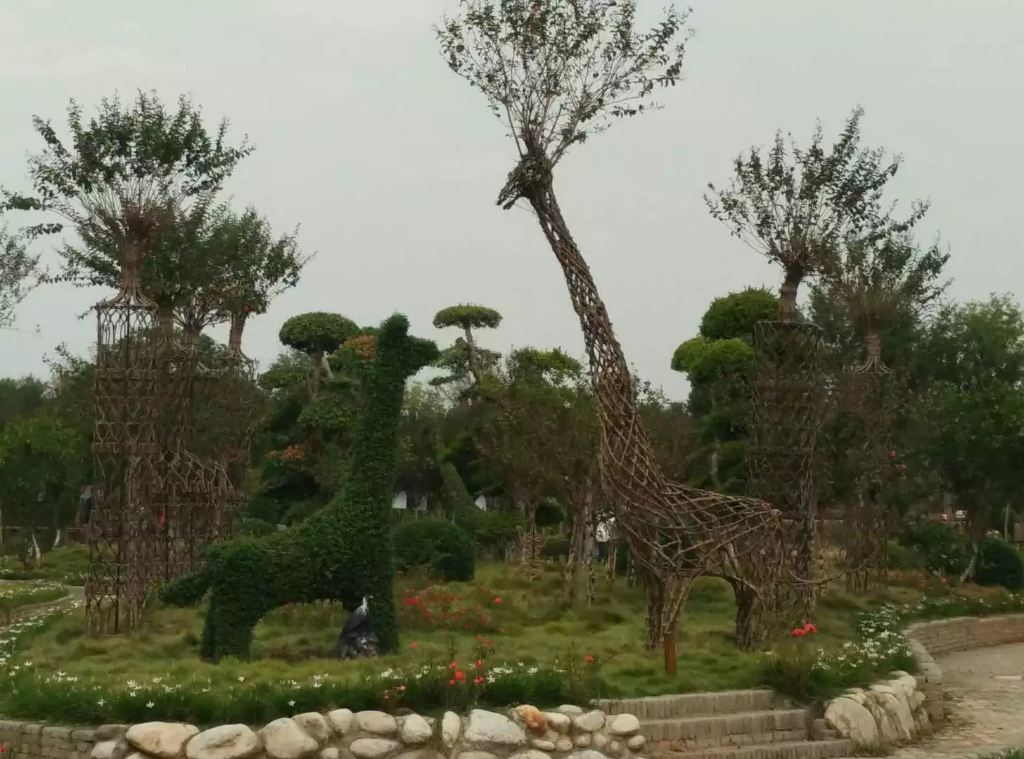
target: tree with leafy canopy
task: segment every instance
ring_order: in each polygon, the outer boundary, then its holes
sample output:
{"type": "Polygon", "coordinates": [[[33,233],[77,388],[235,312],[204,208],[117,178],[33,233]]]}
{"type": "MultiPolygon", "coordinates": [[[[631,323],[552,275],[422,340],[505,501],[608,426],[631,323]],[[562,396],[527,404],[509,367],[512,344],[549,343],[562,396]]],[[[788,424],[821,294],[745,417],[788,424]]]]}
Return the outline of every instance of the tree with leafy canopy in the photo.
{"type": "Polygon", "coordinates": [[[780,320],[791,321],[795,318],[799,287],[805,279],[819,275],[849,239],[870,246],[912,229],[928,210],[926,204],[915,202],[906,218],[895,218],[895,208],[884,201],[884,189],[900,167],[901,157],[887,157],[884,150],[861,147],[862,108],[855,108],[831,151],[822,146],[824,138],[820,121],[807,148],[799,147],[790,134],[788,141],[777,131],[773,146],[763,155],[757,146],[734,160],[734,176],[728,187],[720,188],[709,182],[705,199],[712,216],[726,225],[733,235],[783,268],[784,278],[780,290],[780,320]]]}
{"type": "Polygon", "coordinates": [[[949,283],[941,275],[950,255],[936,244],[925,248],[919,247],[909,235],[901,234],[877,240],[850,240],[839,247],[837,255],[831,258],[823,269],[821,279],[811,287],[810,319],[822,329],[827,341],[846,361],[855,362],[854,354],[860,350],[867,351],[862,359],[868,366],[889,365],[883,358],[884,345],[891,339],[896,340],[896,349],[891,352],[896,362],[909,357],[909,345],[928,310],[944,293],[949,283]]]}
{"type": "Polygon", "coordinates": [[[928,420],[928,432],[923,445],[925,456],[968,515],[972,559],[961,579],[969,579],[976,567],[982,539],[997,509],[1020,505],[1019,478],[1020,461],[1024,461],[1024,311],[1008,296],[995,296],[986,301],[946,307],[929,323],[927,333],[913,358],[921,373],[932,381],[917,412],[928,420]]]}
{"type": "MultiPolygon", "coordinates": [[[[26,297],[36,284],[35,276],[38,270],[39,257],[30,253],[20,236],[9,233],[0,218],[0,327],[6,327],[11,324],[15,307],[26,297]]],[[[4,208],[0,204],[0,212],[4,208]]]]}
{"type": "Polygon", "coordinates": [[[326,312],[310,312],[292,317],[285,322],[280,331],[279,338],[284,345],[307,354],[312,362],[309,384],[310,397],[315,398],[320,388],[322,378],[325,372],[330,376],[331,369],[326,359],[327,355],[335,351],[345,342],[359,333],[360,329],[353,321],[339,314],[326,312]]]}
{"type": "Polygon", "coordinates": [[[471,304],[461,304],[444,308],[435,315],[433,323],[436,328],[460,328],[463,332],[463,337],[458,338],[453,345],[443,351],[438,361],[438,368],[445,370],[446,374],[433,380],[433,384],[440,386],[453,383],[465,384],[468,379],[478,388],[484,381],[485,375],[493,371],[500,355],[481,347],[477,343],[474,330],[498,328],[502,320],[501,314],[495,310],[484,306],[471,304]]]}
{"type": "Polygon", "coordinates": [[[52,414],[41,413],[11,421],[0,429],[0,479],[4,484],[1,507],[6,521],[27,526],[33,530],[47,523],[57,531],[67,525],[74,513],[79,488],[87,475],[82,456],[84,441],[77,432],[52,414]],[[41,513],[41,507],[45,507],[49,513],[41,513]]]}
{"type": "Polygon", "coordinates": [[[166,282],[168,278],[156,275],[162,262],[148,258],[162,235],[195,207],[204,205],[251,149],[244,139],[237,147],[227,142],[228,121],[224,120],[212,132],[204,125],[201,110],[183,95],[175,108],[167,108],[155,93],[141,92],[127,105],[117,97],[102,99],[95,116],[87,119],[80,104],[72,100],[68,109],[69,143],[65,143],[50,122],[36,116],[32,122],[45,144],[45,149],[28,160],[35,195],[8,195],[8,201],[13,207],[53,212],[63,221],[42,223],[30,228],[32,234],[59,232],[69,223],[84,244],[80,247],[68,245],[63,248],[67,278],[92,284],[120,284],[121,273],[129,287],[139,288],[144,277],[143,267],[153,267],[145,278],[152,282],[166,282]]]}

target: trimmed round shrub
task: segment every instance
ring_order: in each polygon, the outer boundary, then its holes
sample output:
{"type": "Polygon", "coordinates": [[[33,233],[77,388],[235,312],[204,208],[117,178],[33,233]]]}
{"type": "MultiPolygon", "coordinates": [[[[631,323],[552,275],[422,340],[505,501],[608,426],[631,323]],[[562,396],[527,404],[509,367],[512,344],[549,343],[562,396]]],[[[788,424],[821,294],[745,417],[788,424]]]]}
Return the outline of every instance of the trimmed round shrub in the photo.
{"type": "Polygon", "coordinates": [[[541,551],[541,556],[546,559],[558,559],[567,557],[570,549],[570,539],[567,537],[559,536],[546,539],[541,551]]]}
{"type": "Polygon", "coordinates": [[[903,545],[894,540],[889,540],[887,544],[887,561],[890,568],[896,570],[909,570],[922,569],[925,563],[921,555],[917,549],[903,545]]]}
{"type": "Polygon", "coordinates": [[[449,521],[437,519],[422,519],[398,525],[394,530],[392,539],[395,557],[395,568],[403,572],[415,568],[426,568],[434,576],[446,582],[472,580],[475,572],[475,553],[473,541],[467,532],[449,521]]]}
{"type": "Polygon", "coordinates": [[[308,354],[331,353],[347,340],[360,332],[359,327],[353,322],[340,314],[325,312],[310,312],[289,318],[280,329],[279,338],[283,344],[308,354]]]}
{"type": "Polygon", "coordinates": [[[985,585],[1000,585],[1011,591],[1019,590],[1024,584],[1024,561],[1014,546],[1002,540],[994,538],[987,538],[982,542],[978,565],[975,578],[978,584],[985,585]]]}

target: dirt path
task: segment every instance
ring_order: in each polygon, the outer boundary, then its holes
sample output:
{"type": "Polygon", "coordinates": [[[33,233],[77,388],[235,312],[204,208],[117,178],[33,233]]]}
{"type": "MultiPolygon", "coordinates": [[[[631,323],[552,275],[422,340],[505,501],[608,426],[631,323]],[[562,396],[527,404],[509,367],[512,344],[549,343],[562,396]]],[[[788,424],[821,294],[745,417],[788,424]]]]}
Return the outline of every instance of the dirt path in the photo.
{"type": "Polygon", "coordinates": [[[946,687],[952,698],[952,715],[949,723],[941,732],[922,743],[899,751],[894,756],[898,759],[964,759],[1024,746],[1024,643],[948,654],[937,661],[943,670],[946,687]]]}

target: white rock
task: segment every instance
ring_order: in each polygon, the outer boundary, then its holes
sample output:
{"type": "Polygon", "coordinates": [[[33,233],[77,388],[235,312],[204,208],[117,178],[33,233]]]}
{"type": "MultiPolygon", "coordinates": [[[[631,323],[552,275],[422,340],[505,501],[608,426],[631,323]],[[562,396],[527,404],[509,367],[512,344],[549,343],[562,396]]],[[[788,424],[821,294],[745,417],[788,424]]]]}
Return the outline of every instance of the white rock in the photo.
{"type": "Polygon", "coordinates": [[[573,723],[576,729],[585,732],[593,733],[603,729],[605,722],[605,716],[602,711],[594,710],[575,717],[573,723]]]}
{"type": "Polygon", "coordinates": [[[446,756],[437,751],[429,749],[418,749],[399,754],[395,759],[448,759],[446,756]]]}
{"type": "Polygon", "coordinates": [[[869,690],[870,695],[890,714],[896,729],[900,741],[911,741],[916,733],[916,727],[909,703],[904,693],[898,693],[889,686],[881,685],[873,685],[869,690]]]}
{"type": "Polygon", "coordinates": [[[297,715],[292,719],[315,740],[322,746],[329,742],[331,738],[331,728],[326,718],[322,715],[316,712],[308,712],[297,715]]]}
{"type": "Polygon", "coordinates": [[[503,715],[483,710],[475,709],[470,712],[464,738],[467,743],[474,744],[490,744],[509,747],[526,745],[526,735],[524,729],[503,715]]]}
{"type": "Polygon", "coordinates": [[[288,718],[280,718],[269,723],[258,732],[266,754],[272,759],[300,759],[315,752],[320,748],[316,740],[292,719],[288,718]]]}
{"type": "Polygon", "coordinates": [[[360,728],[364,731],[374,735],[387,736],[393,735],[398,731],[397,721],[393,716],[383,712],[377,711],[362,711],[355,715],[357,721],[360,728]]]}
{"type": "Polygon", "coordinates": [[[163,759],[174,759],[182,755],[186,742],[191,738],[199,733],[198,728],[190,724],[158,722],[150,722],[133,725],[129,728],[125,736],[126,741],[134,748],[144,753],[163,759]]]}
{"type": "Polygon", "coordinates": [[[137,751],[133,751],[125,756],[124,759],[147,759],[147,756],[143,753],[137,751]]]}
{"type": "Polygon", "coordinates": [[[643,750],[646,744],[646,738],[641,735],[636,735],[628,739],[627,746],[631,751],[637,752],[643,750]]]}
{"type": "Polygon", "coordinates": [[[573,705],[562,705],[556,709],[557,712],[572,717],[583,714],[584,710],[581,707],[573,705]]]}
{"type": "Polygon", "coordinates": [[[622,744],[618,741],[611,741],[605,749],[606,753],[614,757],[619,756],[622,752],[623,748],[622,744]]]}
{"type": "Polygon", "coordinates": [[[340,759],[341,755],[340,750],[335,747],[328,747],[321,750],[319,755],[319,759],[340,759]]]}
{"type": "Polygon", "coordinates": [[[201,732],[186,744],[186,755],[188,759],[244,759],[260,752],[262,748],[258,737],[254,731],[246,725],[230,724],[220,726],[201,732]]]}
{"type": "Polygon", "coordinates": [[[539,739],[535,739],[530,742],[531,747],[541,751],[550,752],[554,751],[556,747],[555,743],[550,741],[539,739]]]}
{"type": "Polygon", "coordinates": [[[528,750],[511,755],[510,759],[550,759],[548,754],[535,750],[528,750]]]}
{"type": "Polygon", "coordinates": [[[349,751],[358,759],[380,759],[398,750],[401,746],[398,742],[391,740],[379,738],[361,738],[352,742],[349,747],[349,751]]]}
{"type": "Polygon", "coordinates": [[[871,713],[866,707],[847,697],[842,697],[832,700],[827,706],[824,717],[828,725],[843,737],[852,741],[857,748],[873,749],[878,747],[880,743],[879,730],[871,713]]]}
{"type": "Polygon", "coordinates": [[[344,736],[351,732],[355,722],[355,715],[350,709],[339,709],[331,711],[327,714],[327,718],[335,732],[340,736],[344,736]]]}
{"type": "Polygon", "coordinates": [[[618,736],[627,736],[634,735],[640,731],[640,722],[638,718],[631,714],[622,714],[612,718],[609,728],[609,732],[613,735],[618,736]]]}
{"type": "Polygon", "coordinates": [[[96,743],[93,748],[90,755],[92,759],[120,759],[125,756],[126,751],[125,744],[119,740],[108,740],[96,743]]]}
{"type": "Polygon", "coordinates": [[[406,717],[403,722],[400,732],[400,737],[403,743],[410,745],[418,745],[429,741],[433,736],[433,732],[429,723],[421,715],[413,714],[406,717]]]}
{"type": "Polygon", "coordinates": [[[478,751],[469,751],[458,754],[458,759],[499,759],[493,754],[488,752],[478,751]]]}
{"type": "Polygon", "coordinates": [[[461,718],[456,714],[449,711],[443,715],[441,727],[442,738],[442,742],[445,748],[450,751],[459,739],[462,727],[461,718]]]}
{"type": "Polygon", "coordinates": [[[585,750],[583,751],[575,752],[568,755],[567,759],[607,759],[600,752],[591,750],[585,750]]]}
{"type": "Polygon", "coordinates": [[[590,747],[592,740],[591,734],[581,734],[575,737],[574,742],[575,746],[579,748],[586,748],[590,747]]]}
{"type": "Polygon", "coordinates": [[[544,716],[548,723],[549,727],[559,733],[565,734],[569,732],[571,725],[571,721],[570,717],[559,712],[545,712],[544,716]]]}
{"type": "Polygon", "coordinates": [[[598,751],[603,751],[609,742],[609,738],[600,732],[592,736],[592,747],[598,751]]]}
{"type": "Polygon", "coordinates": [[[868,693],[865,699],[864,707],[868,710],[872,717],[878,730],[879,740],[882,747],[890,747],[900,741],[900,731],[896,725],[890,709],[886,707],[886,697],[894,704],[899,702],[894,694],[882,694],[868,693]]]}
{"type": "Polygon", "coordinates": [[[573,742],[570,738],[565,736],[558,738],[555,742],[555,750],[559,752],[565,752],[570,751],[574,748],[573,742]]]}
{"type": "Polygon", "coordinates": [[[850,699],[861,705],[865,705],[866,693],[863,689],[857,688],[850,688],[843,695],[843,697],[850,699]]]}

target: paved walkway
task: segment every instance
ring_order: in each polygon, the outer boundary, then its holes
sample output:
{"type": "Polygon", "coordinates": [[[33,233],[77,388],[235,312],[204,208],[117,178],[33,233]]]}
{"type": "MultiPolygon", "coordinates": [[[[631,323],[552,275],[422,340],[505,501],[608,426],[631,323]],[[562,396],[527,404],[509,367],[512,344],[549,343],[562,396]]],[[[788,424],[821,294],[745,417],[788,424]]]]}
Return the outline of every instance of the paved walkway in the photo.
{"type": "Polygon", "coordinates": [[[926,741],[895,753],[896,759],[964,759],[1024,746],[1024,644],[1009,645],[948,654],[937,661],[943,670],[946,688],[952,698],[952,714],[948,726],[926,741]]]}

